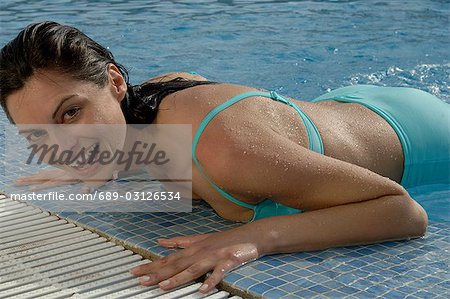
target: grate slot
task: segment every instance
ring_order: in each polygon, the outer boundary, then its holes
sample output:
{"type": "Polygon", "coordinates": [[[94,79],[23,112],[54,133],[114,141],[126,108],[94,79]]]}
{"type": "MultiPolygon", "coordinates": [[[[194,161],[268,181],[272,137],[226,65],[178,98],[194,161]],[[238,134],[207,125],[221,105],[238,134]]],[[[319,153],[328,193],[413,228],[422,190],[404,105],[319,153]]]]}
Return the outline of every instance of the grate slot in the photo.
{"type": "Polygon", "coordinates": [[[13,225],[19,223],[36,219],[42,219],[50,215],[48,212],[40,212],[42,213],[33,214],[26,216],[28,215],[20,214],[23,216],[19,218],[14,218],[8,221],[0,222],[0,223],[4,229],[5,228],[10,225],[13,225]]]}
{"type": "Polygon", "coordinates": [[[57,220],[60,219],[56,216],[50,216],[48,217],[38,218],[34,220],[28,221],[26,222],[22,220],[21,222],[14,224],[9,224],[5,226],[0,227],[0,234],[6,232],[23,228],[27,228],[32,227],[35,225],[37,225],[57,220]]]}

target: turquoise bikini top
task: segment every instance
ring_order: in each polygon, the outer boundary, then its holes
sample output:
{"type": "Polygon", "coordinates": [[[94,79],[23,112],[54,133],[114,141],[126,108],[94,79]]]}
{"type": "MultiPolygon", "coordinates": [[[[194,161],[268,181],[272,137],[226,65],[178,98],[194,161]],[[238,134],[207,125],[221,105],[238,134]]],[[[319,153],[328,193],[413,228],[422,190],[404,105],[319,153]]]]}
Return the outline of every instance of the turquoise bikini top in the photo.
{"type": "Polygon", "coordinates": [[[316,127],[309,117],[294,103],[273,91],[267,92],[252,91],[250,92],[246,92],[233,97],[215,108],[207,114],[200,124],[193,139],[192,150],[192,157],[200,172],[222,196],[223,196],[234,203],[253,210],[254,214],[251,221],[271,216],[293,214],[303,212],[300,210],[283,205],[270,199],[267,199],[255,205],[249,204],[236,199],[230,194],[218,187],[205,173],[199,163],[196,156],[196,150],[197,144],[202,133],[208,124],[218,113],[236,103],[246,98],[254,96],[260,96],[270,98],[288,105],[294,108],[300,116],[306,127],[308,137],[309,149],[322,154],[324,153],[322,139],[316,127]]]}

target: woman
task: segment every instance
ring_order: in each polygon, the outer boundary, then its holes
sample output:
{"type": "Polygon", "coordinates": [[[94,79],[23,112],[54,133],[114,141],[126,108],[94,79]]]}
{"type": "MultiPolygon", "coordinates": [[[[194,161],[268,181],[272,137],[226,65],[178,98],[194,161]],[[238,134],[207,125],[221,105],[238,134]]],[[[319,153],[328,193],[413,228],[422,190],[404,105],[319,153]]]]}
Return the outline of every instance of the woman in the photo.
{"type": "MultiPolygon", "coordinates": [[[[76,29],[51,22],[31,24],[1,50],[0,59],[0,85],[1,103],[10,121],[17,124],[97,124],[153,123],[158,124],[192,124],[193,138],[192,196],[207,201],[221,217],[247,223],[232,230],[211,234],[179,237],[159,240],[161,246],[186,248],[154,262],[134,268],[131,273],[140,276],[142,285],[158,285],[164,289],[170,289],[213,271],[200,288],[204,292],[211,290],[231,269],[267,254],[284,253],[419,237],[424,235],[427,225],[427,214],[404,189],[420,183],[448,183],[448,128],[438,125],[448,118],[448,105],[431,95],[414,89],[367,86],[354,86],[336,90],[311,102],[300,101],[247,86],[210,82],[201,76],[185,73],[173,73],[153,79],[138,86],[129,86],[125,69],[114,60],[111,53],[76,29]],[[393,109],[404,104],[414,123],[393,109]],[[420,114],[424,109],[434,116],[435,122],[427,121],[428,113],[420,114]],[[61,105],[66,95],[75,95],[61,105]],[[434,130],[435,137],[428,133],[427,129],[434,130]]],[[[31,183],[36,177],[24,178],[23,183],[31,183]]]]}

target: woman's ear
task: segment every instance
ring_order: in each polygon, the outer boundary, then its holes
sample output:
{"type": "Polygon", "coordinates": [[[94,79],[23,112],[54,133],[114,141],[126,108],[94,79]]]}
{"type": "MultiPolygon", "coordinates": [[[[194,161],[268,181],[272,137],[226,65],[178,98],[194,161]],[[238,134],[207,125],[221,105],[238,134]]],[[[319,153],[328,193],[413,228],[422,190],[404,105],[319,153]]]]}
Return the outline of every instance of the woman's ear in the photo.
{"type": "Polygon", "coordinates": [[[123,76],[115,64],[110,63],[107,70],[108,74],[108,79],[111,90],[116,97],[116,99],[120,102],[122,101],[126,93],[127,89],[127,85],[125,80],[123,76]]]}

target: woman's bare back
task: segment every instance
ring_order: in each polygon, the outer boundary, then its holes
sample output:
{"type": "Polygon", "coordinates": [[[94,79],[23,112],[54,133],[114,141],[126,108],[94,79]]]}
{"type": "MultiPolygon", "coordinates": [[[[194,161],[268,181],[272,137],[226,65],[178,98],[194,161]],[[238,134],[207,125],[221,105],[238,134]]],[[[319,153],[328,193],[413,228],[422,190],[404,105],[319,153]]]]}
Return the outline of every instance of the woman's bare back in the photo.
{"type": "MultiPolygon", "coordinates": [[[[382,117],[362,105],[332,101],[325,101],[314,103],[291,99],[308,115],[316,126],[322,138],[325,155],[340,160],[363,167],[400,183],[403,170],[403,157],[401,144],[394,130],[382,117]]],[[[200,138],[209,141],[203,141],[219,151],[224,144],[230,142],[245,144],[241,158],[245,160],[245,154],[259,147],[269,147],[274,153],[266,156],[267,161],[260,161],[261,167],[283,155],[283,149],[273,147],[268,140],[261,137],[260,130],[272,130],[303,147],[308,148],[308,141],[306,128],[297,112],[290,106],[265,97],[252,97],[238,102],[222,111],[210,122],[200,138]],[[216,125],[226,129],[217,130],[216,125]]],[[[229,84],[218,84],[216,85],[198,86],[169,95],[161,104],[156,123],[191,123],[194,135],[201,121],[211,110],[232,97],[243,92],[255,90],[251,87],[229,84]]],[[[194,197],[200,197],[208,201],[219,214],[226,218],[247,219],[252,211],[233,204],[219,195],[198,171],[197,167],[193,163],[193,185],[194,197]]],[[[206,161],[200,161],[201,165],[214,164],[213,158],[206,161]]],[[[252,203],[252,199],[236,195],[238,199],[252,203]]]]}

